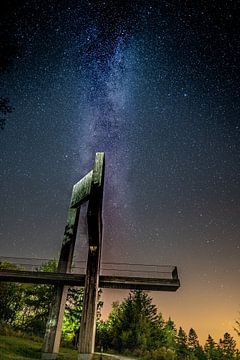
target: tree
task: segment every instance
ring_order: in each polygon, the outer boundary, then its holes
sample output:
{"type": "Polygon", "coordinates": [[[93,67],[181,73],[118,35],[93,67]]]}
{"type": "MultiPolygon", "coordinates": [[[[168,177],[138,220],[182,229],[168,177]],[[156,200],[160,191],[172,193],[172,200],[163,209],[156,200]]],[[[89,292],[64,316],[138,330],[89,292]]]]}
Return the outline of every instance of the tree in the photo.
{"type": "Polygon", "coordinates": [[[219,343],[219,347],[221,351],[222,355],[222,359],[226,360],[230,360],[234,359],[236,352],[236,342],[230,334],[226,332],[223,339],[220,339],[219,343]]]}
{"type": "Polygon", "coordinates": [[[193,328],[190,328],[188,336],[188,347],[191,355],[193,355],[195,359],[201,360],[205,360],[207,359],[203,349],[199,342],[198,336],[193,328]]]}
{"type": "Polygon", "coordinates": [[[68,292],[66,305],[63,322],[62,333],[63,339],[67,341],[68,342],[72,342],[76,347],[80,328],[80,324],[81,318],[83,305],[84,289],[76,288],[70,288],[68,292]]]}
{"type": "Polygon", "coordinates": [[[234,327],[234,329],[239,337],[240,335],[240,317],[239,320],[237,318],[236,323],[236,327],[234,327]]]}
{"type": "Polygon", "coordinates": [[[180,360],[184,360],[188,358],[189,352],[187,341],[187,336],[184,330],[180,327],[178,332],[177,339],[177,359],[180,360]]]}
{"type": "MultiPolygon", "coordinates": [[[[45,331],[47,319],[49,314],[51,301],[53,295],[54,289],[53,285],[39,284],[25,284],[23,293],[22,298],[22,306],[19,310],[17,315],[17,319],[16,326],[28,332],[34,333],[38,335],[43,335],[45,331]]],[[[57,260],[51,260],[39,267],[38,271],[49,272],[53,272],[57,270],[57,260]]]]}
{"type": "MultiPolygon", "coordinates": [[[[71,343],[76,347],[78,342],[81,320],[83,306],[84,292],[84,288],[79,288],[73,287],[75,288],[69,288],[67,298],[65,310],[64,315],[62,330],[62,337],[66,342],[71,343]]],[[[101,314],[101,309],[104,303],[100,300],[102,291],[100,288],[98,292],[97,316],[97,328],[99,325],[101,314]]]]}
{"type": "MultiPolygon", "coordinates": [[[[10,2],[5,2],[0,4],[4,5],[0,7],[0,74],[7,72],[11,67],[15,59],[19,56],[20,52],[20,44],[17,42],[15,34],[16,30],[16,20],[18,11],[21,6],[18,1],[12,1],[10,2]]],[[[9,99],[1,94],[0,99],[0,129],[4,129],[6,121],[6,116],[13,111],[13,107],[10,104],[9,99]]]]}
{"type": "MultiPolygon", "coordinates": [[[[23,287],[22,284],[9,282],[0,282],[0,317],[1,321],[7,324],[12,325],[16,321],[18,312],[19,312],[22,306],[23,287]]],[[[6,262],[0,262],[0,269],[6,269],[17,270],[19,269],[16,265],[6,262]]]]}
{"type": "Polygon", "coordinates": [[[164,333],[164,346],[169,349],[175,350],[176,348],[176,340],[177,332],[176,327],[173,321],[172,321],[170,317],[166,323],[165,323],[163,331],[164,333]]]}
{"type": "Polygon", "coordinates": [[[3,98],[5,97],[0,96],[0,112],[1,116],[0,121],[0,129],[3,130],[5,126],[6,120],[6,116],[7,114],[12,112],[13,111],[13,107],[10,105],[9,100],[8,98],[3,98]]]}
{"type": "Polygon", "coordinates": [[[157,312],[156,306],[152,304],[152,299],[147,294],[147,293],[140,290],[130,291],[128,298],[124,300],[121,304],[117,303],[113,303],[113,309],[105,325],[102,324],[101,335],[102,340],[106,343],[106,339],[108,339],[109,343],[108,347],[119,352],[128,350],[133,353],[137,351],[144,353],[144,351],[154,349],[161,345],[163,337],[163,327],[164,323],[161,316],[157,312]],[[106,331],[108,331],[108,336],[106,336],[106,331]]]}
{"type": "Polygon", "coordinates": [[[192,350],[194,351],[198,346],[199,348],[199,342],[198,337],[194,329],[192,328],[190,328],[188,336],[188,347],[192,350]]]}
{"type": "Polygon", "coordinates": [[[221,360],[221,353],[214,340],[209,334],[206,342],[204,347],[205,353],[207,357],[208,360],[221,360]]]}

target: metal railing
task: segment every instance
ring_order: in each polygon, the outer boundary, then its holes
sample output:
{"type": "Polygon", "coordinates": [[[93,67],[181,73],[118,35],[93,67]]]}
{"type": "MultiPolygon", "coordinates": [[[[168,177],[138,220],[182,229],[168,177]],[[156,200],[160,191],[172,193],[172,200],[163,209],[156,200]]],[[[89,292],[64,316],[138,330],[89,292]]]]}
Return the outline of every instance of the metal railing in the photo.
{"type": "MultiPolygon", "coordinates": [[[[136,263],[118,263],[102,262],[101,265],[100,274],[104,276],[122,276],[129,277],[133,276],[135,277],[158,278],[166,279],[173,278],[177,278],[177,271],[175,266],[169,265],[164,265],[136,263]]],[[[58,260],[54,259],[44,258],[29,258],[7,257],[0,257],[0,268],[7,270],[8,269],[23,271],[35,271],[33,272],[47,271],[46,268],[48,264],[55,261],[57,266],[58,260]]],[[[74,260],[71,269],[71,273],[76,274],[85,274],[86,270],[86,261],[74,260]]]]}

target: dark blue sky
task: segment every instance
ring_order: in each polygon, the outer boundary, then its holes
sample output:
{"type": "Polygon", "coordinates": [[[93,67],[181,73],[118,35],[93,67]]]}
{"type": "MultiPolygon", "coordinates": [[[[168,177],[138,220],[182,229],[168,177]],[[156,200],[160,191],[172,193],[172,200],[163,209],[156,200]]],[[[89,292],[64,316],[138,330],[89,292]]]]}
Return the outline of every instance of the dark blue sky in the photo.
{"type": "MultiPolygon", "coordinates": [[[[60,249],[72,185],[91,168],[96,151],[106,151],[106,178],[104,212],[104,240],[103,257],[105,261],[178,265],[182,284],[178,293],[154,295],[154,299],[166,316],[171,315],[178,324],[187,328],[193,326],[205,339],[209,332],[214,336],[221,336],[225,330],[233,333],[232,327],[240,307],[239,278],[240,268],[239,211],[240,205],[239,182],[240,153],[239,146],[239,33],[236,1],[202,1],[192,5],[187,1],[161,1],[135,2],[97,1],[35,1],[10,2],[7,15],[2,20],[3,28],[11,34],[20,46],[20,51],[8,73],[1,75],[2,95],[9,97],[15,111],[7,117],[6,127],[0,134],[1,219],[0,228],[0,250],[2,256],[41,257],[57,257],[60,249]]],[[[77,248],[84,254],[86,243],[80,236],[81,245],[77,248]]],[[[103,300],[107,303],[115,295],[109,292],[103,300]]]]}

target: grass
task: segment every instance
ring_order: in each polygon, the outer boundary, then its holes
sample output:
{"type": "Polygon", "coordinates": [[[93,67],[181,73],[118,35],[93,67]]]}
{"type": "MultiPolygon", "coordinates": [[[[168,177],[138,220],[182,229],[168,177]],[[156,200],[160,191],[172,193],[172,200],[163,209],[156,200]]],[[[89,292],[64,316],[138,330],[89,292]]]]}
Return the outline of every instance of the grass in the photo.
{"type": "MultiPolygon", "coordinates": [[[[0,336],[0,360],[32,360],[41,359],[41,354],[42,340],[37,340],[37,338],[34,340],[23,337],[9,336],[0,336]]],[[[60,360],[77,360],[77,350],[72,349],[68,348],[62,347],[61,346],[60,351],[58,358],[60,360]]],[[[114,360],[112,356],[105,354],[102,356],[95,354],[94,359],[114,360]]],[[[115,355],[115,359],[117,360],[119,356],[115,355]]],[[[133,360],[137,358],[131,358],[133,360]]]]}
{"type": "MultiPolygon", "coordinates": [[[[41,359],[41,349],[42,343],[28,339],[18,337],[0,336],[0,360],[30,360],[41,359]]],[[[77,350],[70,349],[66,348],[60,348],[59,360],[76,360],[77,356],[77,350]]]]}

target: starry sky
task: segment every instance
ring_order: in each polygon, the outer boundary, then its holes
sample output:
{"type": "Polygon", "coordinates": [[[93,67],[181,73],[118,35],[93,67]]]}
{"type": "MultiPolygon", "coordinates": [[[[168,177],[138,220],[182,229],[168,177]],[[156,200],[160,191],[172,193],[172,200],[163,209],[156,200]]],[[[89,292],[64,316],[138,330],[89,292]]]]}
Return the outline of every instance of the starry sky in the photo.
{"type": "MultiPolygon", "coordinates": [[[[216,341],[227,331],[234,335],[233,326],[240,310],[240,238],[239,212],[240,208],[240,152],[239,59],[240,51],[237,1],[170,1],[69,1],[24,0],[19,2],[11,0],[1,16],[2,28],[12,36],[20,49],[9,69],[0,77],[1,95],[9,98],[14,110],[7,118],[5,130],[0,131],[0,176],[1,180],[0,251],[1,256],[41,258],[57,258],[60,250],[72,186],[91,169],[96,151],[104,151],[106,155],[106,178],[104,200],[104,222],[103,261],[152,264],[170,264],[178,266],[181,288],[175,293],[150,293],[166,320],[169,316],[187,331],[193,326],[203,342],[210,333],[216,341]]],[[[86,255],[86,225],[82,215],[75,257],[83,259],[86,255]]],[[[103,296],[106,317],[112,301],[123,298],[127,291],[105,290],[103,296]]]]}

